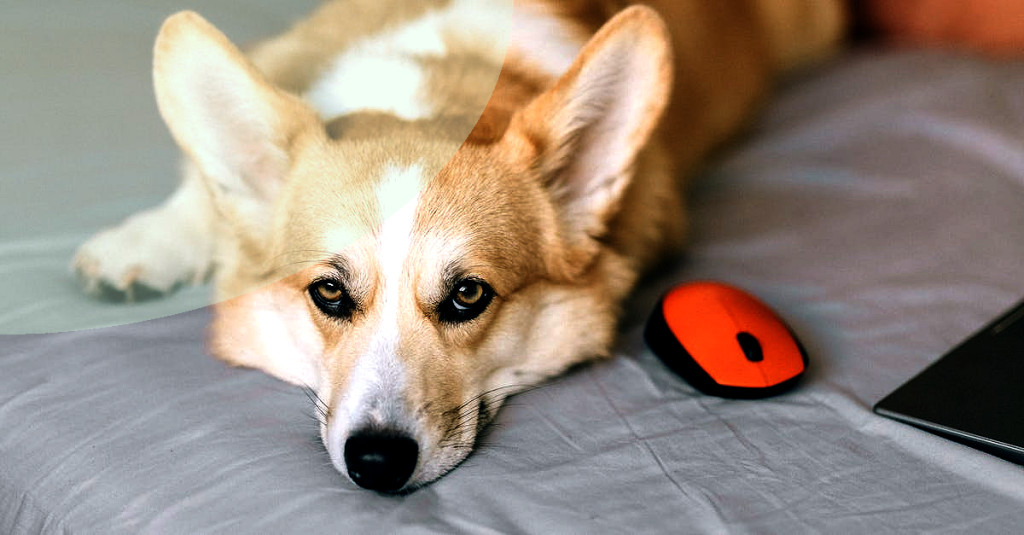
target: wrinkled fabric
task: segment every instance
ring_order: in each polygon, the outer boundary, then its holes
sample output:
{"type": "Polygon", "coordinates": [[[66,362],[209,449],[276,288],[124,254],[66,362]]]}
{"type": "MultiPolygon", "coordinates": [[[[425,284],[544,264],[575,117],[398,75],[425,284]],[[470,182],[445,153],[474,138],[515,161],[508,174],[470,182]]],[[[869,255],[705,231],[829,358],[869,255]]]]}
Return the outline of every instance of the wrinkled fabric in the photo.
{"type": "Polygon", "coordinates": [[[787,81],[741,139],[705,170],[690,196],[693,231],[689,250],[646,279],[627,305],[613,359],[589,366],[511,399],[474,454],[448,476],[403,498],[362,491],[334,471],[318,438],[313,407],[301,390],[252,370],[230,368],[204,354],[203,340],[209,312],[204,309],[141,323],[84,332],[0,337],[0,533],[277,532],[497,533],[574,532],[600,533],[989,532],[1014,532],[1024,525],[1024,468],[872,414],[870,406],[1024,295],[1024,64],[989,62],[939,53],[863,51],[787,81]],[[667,370],[642,343],[642,324],[661,293],[676,282],[718,279],[744,287],[775,307],[801,337],[810,355],[810,370],[795,391],[764,400],[728,400],[702,395],[667,370]]]}

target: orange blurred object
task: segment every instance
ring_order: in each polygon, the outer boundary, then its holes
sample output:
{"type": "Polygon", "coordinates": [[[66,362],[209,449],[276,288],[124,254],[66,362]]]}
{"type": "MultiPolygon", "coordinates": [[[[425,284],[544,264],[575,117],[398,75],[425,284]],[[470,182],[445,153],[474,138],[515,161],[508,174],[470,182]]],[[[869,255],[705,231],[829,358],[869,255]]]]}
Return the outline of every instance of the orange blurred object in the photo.
{"type": "Polygon", "coordinates": [[[868,28],[895,42],[920,45],[964,48],[992,55],[1003,56],[1024,55],[1024,0],[860,0],[863,15],[868,28]]]}

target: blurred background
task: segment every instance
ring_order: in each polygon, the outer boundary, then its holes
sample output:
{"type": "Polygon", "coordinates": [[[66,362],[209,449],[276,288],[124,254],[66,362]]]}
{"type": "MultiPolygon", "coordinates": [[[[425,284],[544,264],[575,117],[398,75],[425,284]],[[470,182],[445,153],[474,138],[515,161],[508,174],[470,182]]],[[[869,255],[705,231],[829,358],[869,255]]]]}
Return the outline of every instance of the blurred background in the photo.
{"type": "Polygon", "coordinates": [[[59,0],[43,3],[28,1],[4,2],[0,14],[0,203],[0,333],[53,332],[117,324],[155,318],[207,305],[209,290],[204,287],[185,289],[167,298],[127,304],[98,301],[81,293],[68,267],[75,249],[93,233],[115,224],[136,211],[159,204],[178,184],[179,152],[158,114],[151,79],[152,45],[165,17],[184,8],[199,11],[240,46],[278,33],[319,4],[317,0],[245,0],[244,9],[230,2],[174,1],[59,0]]]}

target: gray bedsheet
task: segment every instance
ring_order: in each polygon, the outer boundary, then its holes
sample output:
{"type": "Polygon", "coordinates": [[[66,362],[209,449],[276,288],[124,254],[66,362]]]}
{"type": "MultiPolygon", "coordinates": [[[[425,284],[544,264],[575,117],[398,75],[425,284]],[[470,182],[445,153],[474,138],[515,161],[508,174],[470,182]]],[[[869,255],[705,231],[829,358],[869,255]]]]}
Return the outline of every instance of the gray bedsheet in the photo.
{"type": "Polygon", "coordinates": [[[1017,532],[1024,523],[1024,468],[871,414],[871,405],[1024,294],[1024,64],[991,63],[936,53],[862,51],[789,81],[744,138],[704,172],[691,197],[694,234],[689,251],[649,278],[629,303],[613,360],[585,368],[510,401],[474,456],[441,481],[405,497],[387,497],[357,489],[334,472],[318,440],[310,403],[301,391],[254,371],[229,368],[203,354],[204,310],[102,330],[0,337],[0,533],[382,532],[395,533],[684,532],[1017,532]],[[771,400],[739,401],[703,396],[668,372],[641,343],[642,322],[661,291],[676,282],[704,278],[725,280],[754,291],[789,319],[808,347],[812,367],[797,390],[771,400]]]}

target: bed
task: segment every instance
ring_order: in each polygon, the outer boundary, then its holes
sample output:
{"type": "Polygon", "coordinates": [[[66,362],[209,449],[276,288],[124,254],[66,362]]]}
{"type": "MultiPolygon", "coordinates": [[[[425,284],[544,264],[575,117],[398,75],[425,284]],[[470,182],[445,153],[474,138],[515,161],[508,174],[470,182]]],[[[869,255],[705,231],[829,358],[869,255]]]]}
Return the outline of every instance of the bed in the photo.
{"type": "MultiPolygon", "coordinates": [[[[31,333],[110,324],[114,327],[0,337],[0,532],[5,533],[477,533],[1015,532],[1024,524],[1024,468],[872,414],[872,405],[1024,294],[1024,64],[983,60],[940,51],[856,50],[787,80],[744,134],[701,172],[689,199],[693,228],[688,250],[648,277],[627,304],[614,359],[580,369],[510,400],[471,457],[450,475],[405,497],[384,496],[358,489],[333,470],[319,441],[312,406],[303,391],[252,370],[230,368],[204,353],[205,288],[185,291],[166,301],[121,308],[79,296],[65,267],[74,245],[90,233],[170,192],[176,153],[155,112],[148,81],[149,45],[161,18],[179,6],[64,1],[6,7],[0,30],[0,115],[4,154],[0,155],[0,266],[8,283],[1,287],[0,333],[31,333]],[[809,373],[795,391],[765,400],[730,400],[704,396],[669,372],[642,343],[643,323],[660,294],[674,282],[717,279],[744,287],[775,307],[800,336],[810,355],[809,373]],[[66,204],[44,196],[68,195],[66,204]]],[[[200,9],[239,42],[279,30],[314,3],[258,1],[240,7],[205,1],[200,9]]]]}

